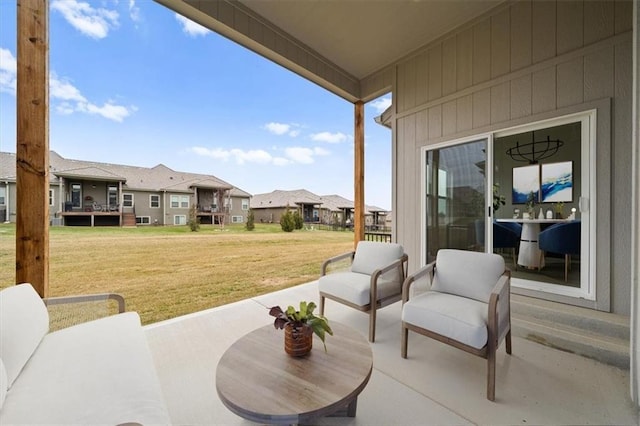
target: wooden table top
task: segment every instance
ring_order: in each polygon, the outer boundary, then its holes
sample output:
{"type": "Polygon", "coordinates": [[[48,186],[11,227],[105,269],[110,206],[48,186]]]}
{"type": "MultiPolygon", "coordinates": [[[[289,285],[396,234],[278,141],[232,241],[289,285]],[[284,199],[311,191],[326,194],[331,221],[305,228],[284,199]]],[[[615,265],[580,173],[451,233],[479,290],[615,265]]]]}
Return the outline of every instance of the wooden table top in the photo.
{"type": "Polygon", "coordinates": [[[309,355],[299,358],[288,356],[284,350],[284,331],[276,329],[272,324],[257,329],[240,338],[223,355],[216,369],[216,386],[218,394],[225,406],[240,416],[253,421],[265,423],[287,423],[292,424],[308,422],[315,418],[332,414],[339,410],[355,399],[368,383],[372,371],[373,359],[372,350],[366,338],[354,330],[342,324],[330,322],[334,335],[326,335],[326,354],[321,339],[314,335],[313,349],[309,355]]]}

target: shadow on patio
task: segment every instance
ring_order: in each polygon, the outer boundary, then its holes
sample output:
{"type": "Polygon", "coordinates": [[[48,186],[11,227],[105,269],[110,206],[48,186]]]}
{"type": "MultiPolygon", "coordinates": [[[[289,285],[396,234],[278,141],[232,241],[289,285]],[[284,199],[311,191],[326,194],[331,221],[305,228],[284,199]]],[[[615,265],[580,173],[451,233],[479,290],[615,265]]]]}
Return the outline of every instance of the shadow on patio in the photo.
{"type": "MultiPolygon", "coordinates": [[[[503,344],[498,351],[496,379],[496,403],[486,400],[486,361],[430,339],[410,333],[408,359],[400,357],[400,319],[401,301],[378,311],[376,342],[372,344],[374,359],[373,372],[369,383],[358,399],[358,410],[355,418],[332,417],[318,420],[319,424],[397,425],[452,424],[555,424],[638,424],[638,416],[629,396],[629,372],[579,356],[543,346],[514,336],[512,356],[506,355],[503,344]]],[[[218,398],[215,386],[216,366],[226,349],[243,335],[259,327],[272,323],[267,307],[297,305],[300,300],[318,301],[317,281],[307,284],[154,324],[145,327],[173,424],[252,424],[228,410],[218,398]]],[[[368,315],[328,300],[325,313],[330,321],[345,323],[366,336],[368,328],[368,315]]],[[[278,339],[283,339],[281,330],[274,330],[278,339]]]]}

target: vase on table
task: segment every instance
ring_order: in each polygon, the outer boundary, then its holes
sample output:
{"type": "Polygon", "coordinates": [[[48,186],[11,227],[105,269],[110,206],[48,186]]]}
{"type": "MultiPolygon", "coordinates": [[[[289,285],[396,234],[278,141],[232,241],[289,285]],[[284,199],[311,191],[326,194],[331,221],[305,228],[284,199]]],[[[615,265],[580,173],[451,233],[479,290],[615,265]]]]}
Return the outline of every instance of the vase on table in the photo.
{"type": "Polygon", "coordinates": [[[313,330],[309,327],[305,325],[297,325],[289,323],[284,328],[284,347],[287,354],[294,357],[299,357],[307,355],[312,350],[313,334],[313,330]]]}

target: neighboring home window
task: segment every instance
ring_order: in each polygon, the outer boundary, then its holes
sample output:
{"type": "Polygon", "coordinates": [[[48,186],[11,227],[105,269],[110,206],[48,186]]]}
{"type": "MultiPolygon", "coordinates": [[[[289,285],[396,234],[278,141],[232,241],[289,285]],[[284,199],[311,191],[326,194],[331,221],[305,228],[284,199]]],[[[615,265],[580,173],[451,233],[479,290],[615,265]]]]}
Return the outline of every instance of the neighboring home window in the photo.
{"type": "Polygon", "coordinates": [[[150,224],[150,216],[137,216],[136,219],[136,224],[140,224],[142,225],[146,224],[150,224]]]}
{"type": "Polygon", "coordinates": [[[0,205],[5,205],[6,203],[6,187],[0,187],[0,205]]]}
{"type": "MultiPolygon", "coordinates": [[[[49,206],[54,206],[55,202],[54,195],[54,191],[51,189],[49,189],[49,206]]],[[[1,202],[0,204],[2,204],[1,202]]]]}
{"type": "Polygon", "coordinates": [[[247,199],[242,199],[242,210],[249,210],[249,200],[247,199]]]}
{"type": "Polygon", "coordinates": [[[171,195],[170,201],[171,203],[171,208],[189,208],[189,196],[187,195],[171,195]]]}
{"type": "Polygon", "coordinates": [[[150,207],[153,208],[159,208],[160,206],[160,199],[159,195],[150,195],[150,207]]]}
{"type": "Polygon", "coordinates": [[[240,215],[241,216],[232,216],[232,223],[243,223],[244,221],[244,217],[240,215]]]}
{"type": "Polygon", "coordinates": [[[81,184],[77,183],[73,183],[70,185],[71,189],[71,202],[73,207],[81,207],[81,201],[82,197],[81,190],[82,189],[81,184]]]}
{"type": "Polygon", "coordinates": [[[123,196],[123,207],[133,207],[134,205],[134,195],[130,193],[124,193],[123,196]]]}
{"type": "Polygon", "coordinates": [[[186,215],[174,215],[174,225],[186,225],[186,215]]]}
{"type": "Polygon", "coordinates": [[[225,198],[224,201],[224,207],[231,211],[232,208],[232,199],[228,198],[225,198]]]}

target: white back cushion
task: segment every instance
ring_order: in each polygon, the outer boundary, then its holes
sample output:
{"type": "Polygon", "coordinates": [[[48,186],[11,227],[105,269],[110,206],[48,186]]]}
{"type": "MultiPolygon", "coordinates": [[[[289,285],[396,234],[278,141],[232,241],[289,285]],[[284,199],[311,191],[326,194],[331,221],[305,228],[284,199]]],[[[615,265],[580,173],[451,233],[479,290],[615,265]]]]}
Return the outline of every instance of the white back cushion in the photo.
{"type": "Polygon", "coordinates": [[[49,329],[49,316],[46,307],[38,294],[30,284],[21,284],[3,289],[0,293],[0,357],[6,370],[7,380],[7,387],[9,389],[49,329]]]}
{"type": "MultiPolygon", "coordinates": [[[[351,271],[368,275],[370,275],[376,270],[387,266],[402,257],[404,253],[403,247],[399,244],[393,243],[386,243],[367,241],[360,241],[357,246],[353,262],[351,266],[351,271]]],[[[387,275],[388,279],[392,279],[392,277],[396,277],[398,273],[392,271],[394,273],[387,275]]]]}
{"type": "Polygon", "coordinates": [[[465,297],[488,303],[492,290],[505,270],[504,260],[500,255],[460,250],[446,249],[440,249],[437,254],[435,275],[432,290],[465,297]]]}

